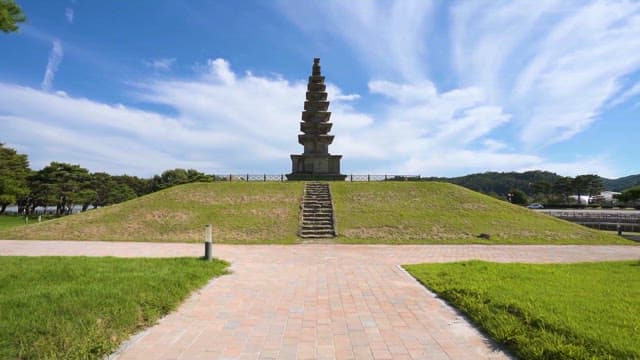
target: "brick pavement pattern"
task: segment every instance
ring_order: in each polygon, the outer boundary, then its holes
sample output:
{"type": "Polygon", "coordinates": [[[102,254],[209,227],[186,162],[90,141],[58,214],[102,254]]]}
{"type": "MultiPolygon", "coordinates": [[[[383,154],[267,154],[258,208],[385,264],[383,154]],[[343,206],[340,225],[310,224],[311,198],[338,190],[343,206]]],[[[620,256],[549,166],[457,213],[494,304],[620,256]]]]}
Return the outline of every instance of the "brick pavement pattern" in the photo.
{"type": "MultiPolygon", "coordinates": [[[[192,295],[178,310],[160,320],[158,324],[129,339],[110,359],[444,359],[505,359],[509,357],[453,310],[420,285],[400,268],[399,264],[480,259],[503,262],[566,262],[633,259],[640,259],[640,246],[548,246],[416,245],[398,246],[376,245],[336,245],[250,246],[214,245],[214,256],[232,262],[232,274],[215,279],[192,295]]],[[[202,256],[203,244],[90,242],[62,241],[0,241],[0,255],[73,255],[139,257],[202,256]]]]}

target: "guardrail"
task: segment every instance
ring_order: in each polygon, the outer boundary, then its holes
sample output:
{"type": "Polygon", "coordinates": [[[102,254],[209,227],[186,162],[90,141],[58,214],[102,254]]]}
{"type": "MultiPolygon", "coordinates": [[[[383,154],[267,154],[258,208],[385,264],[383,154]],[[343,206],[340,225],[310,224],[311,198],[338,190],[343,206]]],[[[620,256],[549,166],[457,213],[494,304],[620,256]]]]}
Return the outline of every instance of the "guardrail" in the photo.
{"type": "Polygon", "coordinates": [[[621,213],[612,213],[588,211],[547,211],[541,210],[539,212],[582,225],[602,230],[621,230],[627,232],[640,232],[640,213],[625,214],[621,213]]]}
{"type": "MultiPolygon", "coordinates": [[[[279,182],[284,181],[288,181],[285,174],[231,174],[225,175],[218,174],[213,175],[214,181],[241,181],[258,182],[277,181],[279,182]]],[[[369,174],[365,175],[359,174],[347,174],[345,181],[358,182],[389,181],[421,181],[422,179],[420,175],[381,175],[369,174]]]]}

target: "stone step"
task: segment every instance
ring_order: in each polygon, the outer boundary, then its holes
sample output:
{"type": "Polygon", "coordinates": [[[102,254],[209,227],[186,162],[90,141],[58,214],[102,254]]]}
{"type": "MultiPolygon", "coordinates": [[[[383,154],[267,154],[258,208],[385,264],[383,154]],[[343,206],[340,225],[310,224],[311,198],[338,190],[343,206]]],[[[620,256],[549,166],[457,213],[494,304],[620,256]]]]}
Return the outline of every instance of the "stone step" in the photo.
{"type": "Polygon", "coordinates": [[[304,203],[303,201],[303,206],[312,207],[316,207],[331,208],[331,206],[329,202],[325,203],[326,202],[313,202],[305,201],[304,203]]]}
{"type": "Polygon", "coordinates": [[[328,239],[335,237],[334,235],[300,235],[300,238],[305,239],[311,240],[328,239]]]}
{"type": "Polygon", "coordinates": [[[313,229],[317,228],[328,229],[326,228],[333,230],[333,224],[331,223],[323,223],[317,224],[313,223],[311,224],[302,224],[301,228],[304,229],[313,229]]]}
{"type": "Polygon", "coordinates": [[[333,230],[302,230],[300,233],[301,236],[315,236],[319,237],[324,236],[332,236],[333,238],[334,234],[333,230]]]}
{"type": "Polygon", "coordinates": [[[329,185],[322,183],[306,183],[301,208],[301,220],[299,226],[299,236],[302,238],[331,238],[335,236],[335,231],[333,219],[333,207],[331,199],[329,185]]]}

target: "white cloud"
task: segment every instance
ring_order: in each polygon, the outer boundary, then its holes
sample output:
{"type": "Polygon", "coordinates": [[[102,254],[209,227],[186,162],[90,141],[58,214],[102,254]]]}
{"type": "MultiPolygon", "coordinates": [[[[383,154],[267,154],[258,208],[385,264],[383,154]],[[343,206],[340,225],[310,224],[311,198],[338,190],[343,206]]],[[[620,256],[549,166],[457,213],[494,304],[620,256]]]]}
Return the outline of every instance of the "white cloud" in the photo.
{"type": "Polygon", "coordinates": [[[605,156],[597,156],[589,159],[577,160],[573,162],[562,162],[544,161],[523,167],[519,168],[514,168],[518,171],[525,171],[542,169],[564,175],[565,176],[574,176],[586,174],[597,174],[603,177],[612,178],[618,177],[619,175],[611,166],[611,161],[605,156]]]}
{"type": "MultiPolygon", "coordinates": [[[[127,172],[147,176],[175,167],[195,168],[210,173],[287,173],[290,167],[289,154],[302,152],[302,147],[296,142],[306,86],[304,81],[289,82],[280,76],[266,77],[235,73],[225,59],[207,61],[208,67],[191,79],[159,78],[134,83],[137,100],[172,108],[172,115],[71,96],[61,91],[53,93],[0,82],[0,132],[29,155],[34,167],[41,167],[53,160],[79,163],[94,171],[127,172]]],[[[510,123],[511,115],[498,106],[492,105],[481,88],[470,87],[441,92],[429,81],[411,84],[377,80],[369,83],[370,92],[381,96],[379,113],[371,114],[356,109],[359,94],[344,94],[337,85],[328,83],[335,140],[330,152],[344,155],[343,170],[347,173],[458,175],[464,172],[493,170],[504,171],[516,168],[539,168],[553,163],[540,156],[515,150],[495,138],[495,132],[510,123]]]]}
{"type": "Polygon", "coordinates": [[[280,1],[280,7],[290,20],[300,27],[310,32],[316,32],[326,36],[326,32],[332,32],[342,37],[371,70],[378,75],[410,81],[416,79],[424,79],[427,65],[423,58],[426,54],[426,46],[423,37],[429,29],[429,20],[433,7],[432,0],[404,0],[393,2],[356,1],[338,1],[302,2],[280,1]]]}
{"type": "Polygon", "coordinates": [[[626,102],[626,101],[635,97],[640,94],[640,81],[627,89],[618,96],[614,98],[608,103],[608,107],[613,107],[626,102]]]}
{"type": "Polygon", "coordinates": [[[74,19],[74,11],[72,8],[68,7],[65,10],[65,17],[68,23],[73,23],[74,19]]]}
{"type": "Polygon", "coordinates": [[[167,71],[171,69],[174,64],[175,64],[176,60],[175,58],[159,58],[161,59],[157,59],[149,61],[144,60],[143,63],[147,66],[155,70],[160,71],[167,71]]]}
{"type": "MultiPolygon", "coordinates": [[[[603,110],[634,98],[640,91],[637,86],[626,84],[640,69],[640,3],[632,1],[600,0],[591,1],[569,0],[548,0],[529,2],[479,0],[441,3],[434,5],[429,1],[365,2],[326,1],[314,4],[281,2],[280,9],[293,23],[313,36],[324,39],[328,32],[342,40],[352,48],[373,79],[369,84],[370,92],[392,96],[399,105],[387,109],[387,114],[378,118],[397,119],[394,130],[434,131],[443,135],[434,119],[449,121],[451,108],[460,111],[468,106],[485,106],[508,115],[507,131],[495,135],[492,123],[484,130],[479,126],[467,134],[477,142],[486,141],[477,137],[474,131],[496,139],[507,146],[485,146],[490,152],[511,150],[522,153],[536,153],[574,137],[600,118],[603,110]],[[449,103],[443,93],[438,104],[431,104],[436,88],[428,85],[436,69],[447,75],[433,78],[447,81],[449,103]],[[449,29],[435,33],[432,24],[442,24],[442,14],[448,12],[449,29]],[[442,62],[442,58],[450,60],[450,68],[433,69],[432,60],[442,62]],[[450,42],[444,46],[442,38],[450,42]]],[[[375,149],[353,143],[352,147],[360,153],[378,154],[375,149]]],[[[402,142],[418,144],[413,140],[402,142]]]]}
{"type": "Polygon", "coordinates": [[[587,129],[591,123],[597,119],[605,105],[618,91],[626,76],[640,68],[640,4],[636,2],[616,1],[595,1],[591,2],[551,0],[526,4],[495,1],[487,2],[477,1],[460,3],[453,8],[452,43],[456,71],[463,82],[482,87],[489,94],[492,101],[500,104],[514,114],[519,128],[519,139],[523,145],[534,148],[564,141],[587,129]]]}
{"type": "Polygon", "coordinates": [[[46,91],[48,91],[51,89],[54,78],[64,54],[62,46],[59,40],[55,39],[52,42],[52,48],[49,54],[48,62],[46,68],[43,80],[41,84],[41,88],[46,91]]]}

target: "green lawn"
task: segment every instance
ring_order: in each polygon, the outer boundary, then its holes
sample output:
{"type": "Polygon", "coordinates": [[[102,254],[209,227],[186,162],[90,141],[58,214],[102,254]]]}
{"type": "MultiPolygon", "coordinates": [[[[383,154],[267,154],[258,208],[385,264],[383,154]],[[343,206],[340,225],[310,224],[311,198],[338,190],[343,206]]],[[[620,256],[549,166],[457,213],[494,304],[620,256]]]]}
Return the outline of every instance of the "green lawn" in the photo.
{"type": "Polygon", "coordinates": [[[0,359],[99,359],[115,350],[120,343],[133,333],[151,325],[160,317],[171,311],[194,290],[204,285],[213,277],[224,274],[228,264],[218,260],[208,262],[191,258],[156,259],[91,258],[87,257],[0,257],[0,359]]]}
{"type": "Polygon", "coordinates": [[[339,236],[338,241],[349,243],[422,243],[461,244],[475,243],[486,244],[615,244],[634,244],[629,241],[616,236],[574,224],[490,197],[453,184],[434,182],[362,182],[358,183],[334,182],[331,187],[335,205],[339,236]],[[481,233],[490,234],[490,240],[478,238],[481,233]]]}
{"type": "MultiPolygon", "coordinates": [[[[336,213],[338,237],[334,241],[343,243],[424,244],[636,244],[621,237],[591,229],[507,203],[452,184],[432,182],[330,182],[336,213]],[[490,239],[478,238],[481,233],[490,234],[490,239]]],[[[297,234],[301,200],[304,186],[303,182],[238,182],[195,183],[177,186],[116,205],[26,226],[0,229],[0,239],[141,241],[160,242],[203,242],[204,225],[213,224],[214,242],[239,244],[294,243],[298,241],[297,234]]]]}
{"type": "Polygon", "coordinates": [[[407,265],[406,269],[421,282],[451,304],[464,312],[493,338],[506,346],[519,358],[526,359],[640,359],[640,261],[564,264],[501,264],[476,261],[458,263],[407,265]]]}
{"type": "MultiPolygon", "coordinates": [[[[20,225],[24,225],[25,223],[24,217],[18,216],[0,215],[0,230],[12,228],[20,225]]],[[[36,220],[37,222],[37,217],[36,220]]]]}
{"type": "Polygon", "coordinates": [[[297,240],[298,213],[304,186],[302,182],[216,182],[212,183],[196,183],[177,186],[122,203],[37,224],[0,231],[0,239],[58,240],[92,240],[178,242],[202,242],[204,238],[204,226],[212,223],[214,231],[214,242],[231,243],[291,243],[297,240]]]}

